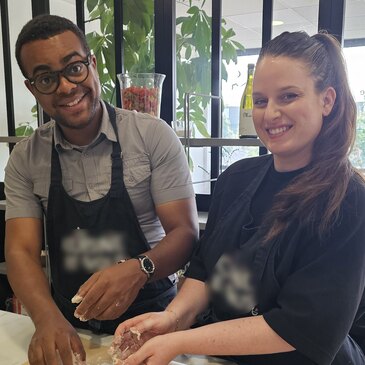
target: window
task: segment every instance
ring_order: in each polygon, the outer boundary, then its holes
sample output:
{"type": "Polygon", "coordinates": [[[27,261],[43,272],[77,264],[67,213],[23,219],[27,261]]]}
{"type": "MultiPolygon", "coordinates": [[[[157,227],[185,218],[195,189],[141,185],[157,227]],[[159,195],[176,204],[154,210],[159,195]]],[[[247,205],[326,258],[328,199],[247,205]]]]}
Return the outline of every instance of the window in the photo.
{"type": "Polygon", "coordinates": [[[76,23],[75,1],[76,0],[50,0],[49,4],[50,14],[55,14],[61,16],[66,17],[75,23],[76,23]]]}
{"type": "MultiPolygon", "coordinates": [[[[0,120],[2,121],[0,125],[0,136],[4,136],[8,135],[7,126],[6,102],[5,80],[4,70],[2,67],[0,70],[0,120]]],[[[2,37],[0,37],[0,64],[2,65],[4,64],[3,53],[3,48],[2,37]]],[[[0,26],[1,24],[1,18],[0,20],[0,26]]]]}
{"type": "MultiPolygon", "coordinates": [[[[222,120],[222,138],[239,138],[239,109],[242,96],[247,78],[248,63],[256,64],[262,41],[262,20],[263,6],[262,2],[255,2],[248,0],[239,2],[233,1],[223,2],[222,14],[227,29],[232,29],[235,34],[233,40],[243,45],[244,50],[237,50],[237,62],[227,62],[223,59],[224,68],[227,70],[226,77],[223,72],[222,89],[222,94],[224,105],[222,120]]],[[[259,148],[256,146],[251,147],[229,146],[223,146],[221,154],[221,173],[232,163],[243,158],[255,156],[259,155],[259,148]]]]}
{"type": "Polygon", "coordinates": [[[317,33],[318,29],[319,0],[275,0],[274,3],[272,37],[273,38],[285,31],[298,31],[302,30],[311,35],[317,33]]]}
{"type": "Polygon", "coordinates": [[[347,63],[349,82],[357,107],[357,132],[355,145],[351,155],[351,162],[358,168],[365,170],[365,75],[364,70],[365,48],[365,26],[364,22],[365,10],[365,1],[348,0],[346,4],[344,26],[344,55],[347,63]]]}
{"type": "MultiPolygon", "coordinates": [[[[15,58],[15,41],[22,27],[31,17],[31,4],[28,2],[24,3],[19,0],[8,2],[8,16],[10,28],[9,30],[10,44],[3,44],[0,38],[0,65],[2,65],[0,72],[0,136],[8,136],[8,119],[6,102],[9,95],[6,95],[4,66],[6,62],[3,58],[3,47],[9,47],[10,51],[10,60],[5,60],[11,62],[12,74],[11,80],[13,89],[13,97],[14,109],[15,127],[25,124],[37,124],[36,118],[32,114],[32,108],[35,104],[35,100],[26,88],[24,84],[24,78],[20,71],[15,58]],[[21,7],[22,11],[18,12],[21,7]]],[[[4,181],[4,169],[8,159],[9,153],[8,143],[0,143],[0,181],[4,181]]]]}
{"type": "Polygon", "coordinates": [[[115,59],[114,36],[114,7],[108,7],[108,3],[86,1],[85,10],[85,33],[88,44],[97,61],[97,68],[101,85],[101,96],[103,100],[116,104],[116,86],[114,82],[115,78],[115,59]]]}
{"type": "MultiPolygon", "coordinates": [[[[184,110],[184,98],[187,93],[191,93],[191,96],[187,99],[189,111],[189,121],[190,137],[194,138],[211,137],[211,100],[209,96],[211,93],[211,37],[212,27],[211,5],[209,1],[193,1],[191,7],[188,0],[177,0],[176,5],[176,56],[177,90],[176,113],[177,123],[181,124],[185,117],[184,110]]],[[[195,191],[197,194],[210,194],[211,160],[211,147],[194,147],[187,150],[195,191]]]]}
{"type": "MultiPolygon", "coordinates": [[[[0,120],[2,121],[0,125],[0,136],[7,136],[8,134],[7,125],[6,104],[5,91],[4,70],[0,68],[0,120]]],[[[9,149],[6,143],[0,143],[0,181],[4,181],[4,170],[9,154],[9,149]]],[[[0,36],[0,64],[4,64],[3,55],[3,48],[2,39],[0,36]]],[[[1,19],[0,24],[1,26],[1,19]]]]}
{"type": "Polygon", "coordinates": [[[8,2],[9,6],[10,39],[11,58],[12,70],[13,93],[14,99],[15,128],[24,125],[30,124],[33,128],[37,128],[37,116],[34,112],[34,107],[36,103],[35,99],[25,86],[24,83],[24,77],[19,68],[15,58],[15,44],[17,37],[25,23],[31,19],[31,6],[30,2],[23,3],[21,0],[8,2]],[[22,11],[18,12],[21,7],[22,11]]]}

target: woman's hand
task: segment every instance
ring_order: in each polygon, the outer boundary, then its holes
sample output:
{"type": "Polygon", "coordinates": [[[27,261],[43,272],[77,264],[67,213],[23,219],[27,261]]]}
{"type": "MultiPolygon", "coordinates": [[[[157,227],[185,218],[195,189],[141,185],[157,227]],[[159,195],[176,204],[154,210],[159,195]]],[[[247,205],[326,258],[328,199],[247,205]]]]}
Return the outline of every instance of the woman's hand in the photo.
{"type": "Polygon", "coordinates": [[[163,335],[159,335],[149,340],[136,352],[128,357],[123,363],[125,365],[138,365],[142,364],[147,365],[168,365],[176,356],[180,354],[179,347],[179,342],[178,340],[182,333],[174,333],[163,335]]]}
{"type": "MultiPolygon", "coordinates": [[[[110,348],[109,352],[116,363],[123,362],[136,352],[139,353],[141,348],[145,348],[145,344],[149,342],[150,339],[176,330],[177,318],[174,312],[167,310],[163,312],[158,312],[148,313],[135,317],[120,324],[116,330],[114,340],[110,348]]],[[[143,357],[144,350],[142,350],[142,355],[143,357]]],[[[148,350],[149,345],[147,347],[148,350]]]]}
{"type": "Polygon", "coordinates": [[[140,315],[133,318],[125,321],[120,324],[116,330],[115,335],[117,336],[121,336],[131,328],[137,331],[141,334],[145,334],[150,333],[152,337],[164,334],[175,331],[177,328],[178,319],[176,314],[173,311],[166,310],[162,312],[153,312],[140,315]]]}

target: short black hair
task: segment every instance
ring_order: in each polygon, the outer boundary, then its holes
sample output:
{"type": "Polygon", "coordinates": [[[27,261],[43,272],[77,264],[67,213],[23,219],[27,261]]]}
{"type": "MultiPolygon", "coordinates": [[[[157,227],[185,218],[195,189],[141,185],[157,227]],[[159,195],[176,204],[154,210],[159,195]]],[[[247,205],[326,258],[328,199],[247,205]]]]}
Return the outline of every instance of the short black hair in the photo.
{"type": "Polygon", "coordinates": [[[83,48],[84,48],[86,55],[91,51],[88,45],[84,34],[76,24],[66,18],[55,15],[43,14],[35,17],[25,24],[18,36],[15,48],[15,54],[20,70],[25,77],[28,77],[25,72],[20,57],[21,50],[24,44],[34,41],[43,39],[44,40],[67,31],[73,32],[79,39],[83,48]]]}

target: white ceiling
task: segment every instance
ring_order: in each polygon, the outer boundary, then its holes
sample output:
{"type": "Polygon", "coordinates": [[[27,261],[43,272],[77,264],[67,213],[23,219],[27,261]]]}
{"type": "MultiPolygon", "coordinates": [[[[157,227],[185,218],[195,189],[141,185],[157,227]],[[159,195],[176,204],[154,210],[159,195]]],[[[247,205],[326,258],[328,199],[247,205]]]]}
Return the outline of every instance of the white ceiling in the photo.
{"type": "MultiPolygon", "coordinates": [[[[247,48],[257,48],[261,47],[262,24],[262,14],[263,0],[222,0],[223,7],[222,10],[223,16],[227,23],[226,27],[233,28],[236,34],[235,39],[242,43],[247,48]]],[[[274,7],[273,20],[278,21],[283,21],[282,25],[273,26],[273,37],[284,31],[291,31],[304,30],[311,34],[317,33],[319,0],[274,0],[274,7]]],[[[365,0],[346,0],[345,18],[344,39],[365,38],[365,0]]],[[[55,7],[55,11],[61,12],[66,10],[62,3],[67,7],[75,4],[75,0],[52,0],[51,3],[55,7]]],[[[185,15],[189,4],[189,0],[176,0],[177,4],[177,16],[185,15]]],[[[211,14],[211,1],[206,0],[204,8],[208,14],[211,14]]],[[[202,0],[192,0],[196,4],[201,4],[202,0]]]]}
{"type": "MultiPolygon", "coordinates": [[[[243,0],[222,0],[223,5],[222,12],[227,23],[226,27],[232,27],[236,34],[235,39],[242,43],[247,48],[257,48],[261,47],[262,22],[262,5],[263,1],[243,0]]],[[[273,37],[284,31],[291,31],[304,30],[311,34],[317,33],[318,23],[318,16],[319,0],[274,0],[273,21],[283,21],[282,25],[273,26],[273,37]]],[[[344,39],[365,38],[365,0],[346,0],[344,39]]],[[[185,12],[188,5],[188,0],[177,0],[177,16],[181,15],[185,12]]],[[[210,1],[206,1],[205,9],[210,15],[210,1]]],[[[194,0],[195,3],[201,3],[201,0],[194,0]]]]}

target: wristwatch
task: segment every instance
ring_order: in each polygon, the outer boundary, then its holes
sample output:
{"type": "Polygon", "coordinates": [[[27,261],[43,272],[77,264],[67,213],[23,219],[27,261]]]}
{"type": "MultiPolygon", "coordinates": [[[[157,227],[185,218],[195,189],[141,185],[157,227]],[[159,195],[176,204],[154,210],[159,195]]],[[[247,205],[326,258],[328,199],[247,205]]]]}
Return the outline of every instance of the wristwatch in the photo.
{"type": "Polygon", "coordinates": [[[155,266],[153,262],[148,256],[144,255],[140,255],[136,257],[139,260],[141,269],[147,276],[149,280],[153,275],[155,271],[155,266]]]}

